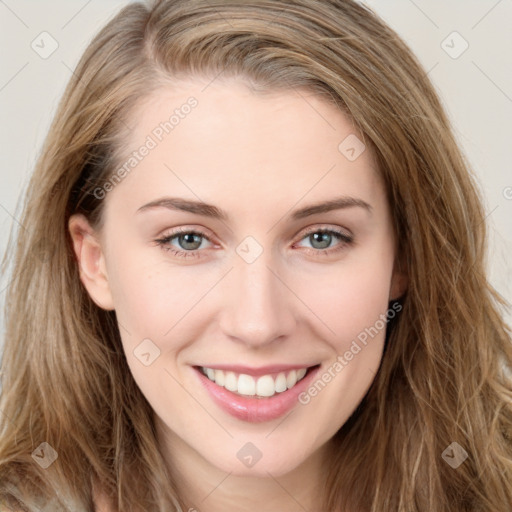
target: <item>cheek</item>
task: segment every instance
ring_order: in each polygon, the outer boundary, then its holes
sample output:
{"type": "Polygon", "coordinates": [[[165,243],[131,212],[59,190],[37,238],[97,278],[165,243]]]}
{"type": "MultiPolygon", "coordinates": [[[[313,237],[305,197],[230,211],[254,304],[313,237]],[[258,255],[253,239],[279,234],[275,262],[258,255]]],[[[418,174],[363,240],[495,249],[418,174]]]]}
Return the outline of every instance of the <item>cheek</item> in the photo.
{"type": "Polygon", "coordinates": [[[375,252],[366,257],[362,254],[350,264],[340,265],[338,269],[322,276],[316,275],[309,280],[308,306],[319,316],[330,331],[325,339],[333,350],[332,358],[327,362],[316,380],[299,398],[301,404],[314,409],[315,423],[325,426],[324,434],[326,439],[333,435],[346,421],[361,401],[374,379],[382,359],[386,329],[385,315],[388,309],[391,273],[392,269],[392,253],[375,252]]]}
{"type": "Polygon", "coordinates": [[[330,266],[328,270],[311,274],[305,278],[301,278],[298,293],[304,300],[308,306],[325,324],[328,334],[326,338],[339,353],[345,350],[347,346],[363,332],[375,325],[382,327],[381,315],[385,314],[388,308],[392,267],[392,251],[374,251],[356,254],[340,264],[330,266]]]}
{"type": "Polygon", "coordinates": [[[153,336],[157,339],[161,339],[186,312],[190,308],[200,300],[201,296],[205,293],[207,286],[200,283],[208,282],[207,275],[203,278],[196,276],[189,270],[170,265],[167,261],[161,258],[150,258],[142,250],[140,254],[134,253],[127,255],[120,254],[115,260],[116,264],[112,272],[109,272],[109,280],[118,319],[131,332],[144,336],[153,336]]]}

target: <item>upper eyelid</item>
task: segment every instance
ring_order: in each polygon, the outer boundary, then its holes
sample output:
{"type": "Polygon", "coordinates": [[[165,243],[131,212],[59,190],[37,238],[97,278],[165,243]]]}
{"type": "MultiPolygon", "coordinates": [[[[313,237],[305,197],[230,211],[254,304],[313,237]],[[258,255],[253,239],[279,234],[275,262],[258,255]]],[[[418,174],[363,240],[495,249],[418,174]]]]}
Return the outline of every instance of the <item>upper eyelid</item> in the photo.
{"type": "MultiPolygon", "coordinates": [[[[346,228],[337,226],[336,228],[331,225],[323,224],[319,224],[319,225],[307,227],[300,230],[294,237],[299,237],[297,241],[300,241],[311,234],[320,231],[333,232],[339,236],[344,234],[337,231],[347,231],[346,236],[350,238],[354,238],[352,232],[346,228]]],[[[188,228],[179,226],[181,227],[174,228],[168,233],[162,235],[158,240],[173,239],[183,234],[193,233],[199,235],[208,240],[212,244],[216,245],[215,242],[205,229],[192,227],[188,228]]]]}
{"type": "Polygon", "coordinates": [[[331,225],[324,224],[322,225],[317,225],[312,227],[304,228],[305,229],[298,231],[298,235],[302,233],[307,234],[318,231],[335,231],[333,232],[344,230],[342,231],[346,231],[351,234],[350,230],[346,229],[348,228],[338,226],[334,227],[331,225]]]}
{"type": "MultiPolygon", "coordinates": [[[[209,229],[204,228],[190,227],[184,227],[180,226],[175,228],[169,228],[169,232],[165,231],[161,238],[166,238],[170,236],[175,236],[181,233],[189,233],[193,232],[199,234],[208,238],[216,238],[208,233],[210,233],[209,229]]],[[[319,224],[308,227],[303,228],[297,232],[296,236],[302,233],[308,234],[309,233],[322,230],[345,230],[351,234],[351,231],[347,228],[339,226],[334,227],[330,224],[325,224],[319,223],[319,224]]]]}

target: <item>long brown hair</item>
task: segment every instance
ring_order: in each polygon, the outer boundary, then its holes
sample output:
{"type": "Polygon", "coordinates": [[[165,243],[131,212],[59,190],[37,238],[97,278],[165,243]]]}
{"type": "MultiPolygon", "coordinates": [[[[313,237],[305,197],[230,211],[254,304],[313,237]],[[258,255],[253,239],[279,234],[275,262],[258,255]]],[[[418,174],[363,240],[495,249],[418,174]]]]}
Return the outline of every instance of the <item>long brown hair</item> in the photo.
{"type": "Polygon", "coordinates": [[[122,350],[115,312],[102,310],[93,303],[81,283],[66,224],[71,214],[81,211],[95,227],[101,225],[103,201],[93,193],[116,170],[134,107],[157,88],[183,76],[240,76],[259,91],[305,87],[344,111],[353,121],[376,156],[386,186],[399,244],[398,251],[408,271],[409,285],[400,315],[390,332],[380,370],[360,406],[336,436],[322,511],[358,510],[367,512],[458,511],[506,512],[512,508],[512,385],[508,371],[512,366],[511,332],[501,317],[506,303],[490,286],[485,275],[486,228],[482,200],[438,98],[423,68],[399,36],[368,8],[351,0],[161,0],[148,4],[130,3],[98,33],[83,55],[65,91],[29,185],[19,233],[3,261],[3,271],[11,253],[14,267],[6,298],[6,326],[0,409],[0,503],[31,511],[53,502],[53,510],[93,511],[92,482],[98,480],[119,510],[170,511],[184,507],[157,445],[152,410],[132,378],[122,350]],[[455,470],[441,454],[460,445],[468,456],[455,470]],[[37,450],[48,450],[53,447],[58,457],[47,469],[36,463],[37,450]]]}

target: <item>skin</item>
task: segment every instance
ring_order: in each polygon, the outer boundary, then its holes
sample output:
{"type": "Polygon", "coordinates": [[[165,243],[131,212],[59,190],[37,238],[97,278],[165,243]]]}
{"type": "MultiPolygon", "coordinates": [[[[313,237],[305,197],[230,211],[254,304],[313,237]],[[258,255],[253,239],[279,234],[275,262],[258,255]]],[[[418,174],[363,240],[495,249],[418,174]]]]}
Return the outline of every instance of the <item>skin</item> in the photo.
{"type": "MultiPolygon", "coordinates": [[[[82,215],[72,215],[69,224],[83,284],[99,307],[116,310],[124,349],[132,375],[156,413],[159,446],[190,507],[202,512],[274,510],[287,512],[317,509],[331,439],[363,399],[380,365],[385,333],[382,329],[308,405],[297,404],[288,417],[261,423],[247,423],[220,410],[199,383],[192,365],[243,364],[254,367],[272,364],[321,364],[320,376],[345,352],[364,329],[373,325],[388,308],[388,301],[403,294],[408,278],[397,270],[394,232],[383,184],[369,148],[351,162],[337,148],[342,140],[358,131],[337,108],[305,90],[276,91],[264,96],[254,94],[241,80],[216,80],[205,89],[207,81],[196,78],[162,89],[143,102],[131,117],[133,130],[126,146],[132,151],[140,147],[160,122],[193,95],[200,103],[105,197],[105,222],[102,230],[94,230],[82,215]],[[136,212],[143,205],[165,196],[200,200],[224,209],[230,218],[225,221],[161,207],[136,212]],[[209,238],[197,238],[196,257],[182,258],[154,243],[177,227],[204,230],[209,238]],[[355,197],[371,205],[371,212],[356,205],[292,221],[289,216],[294,210],[341,196],[355,197]],[[235,252],[246,236],[252,236],[264,251],[254,262],[248,263],[235,252]],[[160,349],[160,355],[147,367],[132,352],[147,337],[160,349]],[[249,441],[263,453],[260,462],[248,469],[235,455],[249,441]],[[307,235],[320,228],[337,229],[353,237],[353,243],[346,243],[335,235],[323,245],[307,235]]],[[[176,236],[167,246],[187,252],[186,241],[176,236]]]]}

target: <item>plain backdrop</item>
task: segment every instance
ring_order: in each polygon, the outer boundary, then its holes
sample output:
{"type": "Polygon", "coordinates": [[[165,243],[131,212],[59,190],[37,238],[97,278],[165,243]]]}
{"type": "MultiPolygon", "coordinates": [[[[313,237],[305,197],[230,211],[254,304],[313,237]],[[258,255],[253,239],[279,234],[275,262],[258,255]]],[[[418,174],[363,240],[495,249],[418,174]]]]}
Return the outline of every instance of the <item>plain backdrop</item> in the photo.
{"type": "MultiPolygon", "coordinates": [[[[488,223],[490,228],[488,272],[492,284],[508,301],[512,302],[512,168],[511,160],[512,126],[512,0],[371,0],[366,2],[393,28],[402,36],[418,57],[435,86],[452,122],[456,136],[476,175],[485,196],[488,223]]],[[[96,32],[127,2],[118,0],[60,0],[56,1],[0,0],[0,42],[2,49],[2,65],[0,69],[1,154],[0,167],[0,253],[4,253],[10,231],[19,229],[20,207],[19,199],[26,186],[60,97],[80,56],[96,32]]],[[[4,304],[9,275],[3,275],[0,284],[0,308],[4,304]]],[[[4,340],[3,314],[0,320],[0,351],[4,340]]],[[[512,318],[510,309],[505,317],[510,325],[512,318]]]]}

